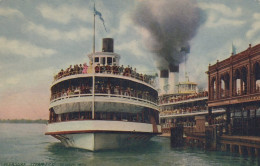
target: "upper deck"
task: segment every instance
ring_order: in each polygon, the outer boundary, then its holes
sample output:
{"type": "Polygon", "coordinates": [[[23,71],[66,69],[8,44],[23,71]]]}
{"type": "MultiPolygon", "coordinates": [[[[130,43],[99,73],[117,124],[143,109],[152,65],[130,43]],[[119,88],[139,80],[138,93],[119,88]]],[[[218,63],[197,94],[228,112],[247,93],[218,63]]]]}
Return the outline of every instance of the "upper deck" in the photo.
{"type": "Polygon", "coordinates": [[[178,96],[174,95],[162,96],[159,100],[161,110],[160,117],[161,118],[181,117],[188,116],[193,116],[207,114],[207,109],[208,93],[205,91],[203,92],[186,95],[183,94],[178,96]]]}
{"type": "Polygon", "coordinates": [[[54,77],[54,81],[51,86],[51,102],[54,102],[58,99],[65,96],[71,96],[79,94],[83,95],[86,94],[90,94],[94,95],[101,94],[116,95],[129,96],[143,99],[148,100],[154,103],[157,103],[157,98],[158,94],[155,88],[152,84],[154,84],[154,80],[155,76],[150,76],[137,73],[137,72],[130,67],[125,68],[122,66],[120,67],[115,65],[113,66],[107,65],[104,67],[96,66],[94,72],[92,64],[89,68],[85,63],[81,69],[82,65],[74,65],[74,69],[71,66],[64,71],[62,70],[54,77]],[[93,80],[95,76],[95,85],[93,89],[93,80]],[[94,88],[94,93],[92,92],[94,88]]]}
{"type": "Polygon", "coordinates": [[[130,67],[123,68],[125,67],[121,66],[112,66],[108,65],[106,66],[101,66],[103,67],[96,66],[95,68],[95,72],[93,72],[93,67],[91,66],[85,66],[85,68],[77,67],[72,68],[72,67],[67,68],[65,71],[61,70],[58,74],[54,76],[54,80],[51,86],[52,87],[57,84],[65,80],[87,77],[94,77],[92,76],[99,77],[111,77],[128,80],[143,84],[151,88],[156,90],[155,87],[155,76],[138,73],[130,67]]]}
{"type": "Polygon", "coordinates": [[[161,96],[161,99],[160,97],[159,102],[160,106],[164,106],[175,105],[194,102],[198,101],[207,100],[208,100],[208,92],[206,91],[203,92],[185,95],[171,96],[164,96],[166,97],[161,96]]]}

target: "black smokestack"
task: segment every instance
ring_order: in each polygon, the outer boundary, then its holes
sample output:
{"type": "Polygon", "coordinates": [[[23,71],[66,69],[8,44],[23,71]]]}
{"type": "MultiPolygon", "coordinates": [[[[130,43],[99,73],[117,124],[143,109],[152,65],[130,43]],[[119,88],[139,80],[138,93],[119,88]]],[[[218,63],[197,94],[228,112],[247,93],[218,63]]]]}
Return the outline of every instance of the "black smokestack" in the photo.
{"type": "Polygon", "coordinates": [[[183,56],[184,56],[181,52],[185,48],[189,49],[189,42],[195,35],[200,24],[200,11],[195,1],[191,0],[162,0],[154,1],[144,0],[139,3],[136,8],[133,18],[134,22],[138,25],[145,29],[143,35],[145,42],[148,49],[156,55],[157,66],[160,70],[167,69],[167,67],[172,67],[176,70],[175,68],[184,60],[183,56]]]}
{"type": "Polygon", "coordinates": [[[169,74],[168,70],[161,70],[160,73],[160,78],[169,78],[169,74]]]}
{"type": "Polygon", "coordinates": [[[114,52],[113,39],[114,38],[103,38],[102,47],[102,52],[114,52]]]}
{"type": "Polygon", "coordinates": [[[169,64],[169,71],[172,72],[179,72],[179,65],[177,65],[169,64]]]}

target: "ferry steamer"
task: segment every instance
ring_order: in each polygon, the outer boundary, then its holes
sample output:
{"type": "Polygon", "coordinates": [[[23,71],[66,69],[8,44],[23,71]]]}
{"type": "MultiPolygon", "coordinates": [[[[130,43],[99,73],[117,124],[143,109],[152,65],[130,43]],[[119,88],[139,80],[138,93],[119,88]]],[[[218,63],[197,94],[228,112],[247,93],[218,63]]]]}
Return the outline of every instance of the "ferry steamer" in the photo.
{"type": "Polygon", "coordinates": [[[94,52],[88,55],[90,63],[88,67],[85,63],[83,66],[77,65],[59,73],[55,78],[51,86],[51,99],[49,109],[49,121],[47,127],[46,135],[50,135],[60,140],[65,146],[72,147],[81,148],[93,151],[107,149],[122,148],[141,144],[147,141],[153,136],[161,133],[161,128],[159,124],[159,114],[157,102],[158,93],[152,84],[153,80],[151,76],[143,75],[138,73],[130,67],[119,66],[120,55],[114,53],[113,43],[113,39],[109,38],[104,38],[102,52],[94,52]]]}

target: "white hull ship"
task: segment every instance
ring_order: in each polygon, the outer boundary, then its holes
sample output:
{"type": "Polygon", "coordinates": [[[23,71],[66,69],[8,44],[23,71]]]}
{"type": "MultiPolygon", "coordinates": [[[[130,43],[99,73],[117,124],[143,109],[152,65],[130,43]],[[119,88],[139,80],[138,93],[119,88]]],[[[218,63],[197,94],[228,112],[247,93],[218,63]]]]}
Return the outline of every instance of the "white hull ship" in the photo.
{"type": "Polygon", "coordinates": [[[90,120],[86,121],[74,122],[76,121],[68,122],[63,122],[59,124],[53,124],[49,126],[49,134],[60,140],[65,146],[86,149],[92,151],[102,150],[107,149],[114,149],[123,148],[140,145],[144,143],[150,139],[154,134],[152,126],[148,124],[144,124],[129,122],[110,122],[98,120],[90,120]]]}
{"type": "Polygon", "coordinates": [[[161,133],[161,128],[159,124],[159,114],[157,102],[158,93],[152,83],[152,77],[140,74],[131,68],[119,66],[120,55],[113,52],[113,39],[106,37],[103,41],[103,47],[102,52],[95,52],[88,55],[90,62],[89,67],[85,64],[81,66],[76,65],[64,71],[63,70],[56,76],[51,88],[51,99],[49,109],[50,115],[47,127],[46,135],[50,135],[60,140],[66,146],[86,149],[92,151],[107,149],[123,148],[141,144],[149,140],[151,137],[161,133]]]}

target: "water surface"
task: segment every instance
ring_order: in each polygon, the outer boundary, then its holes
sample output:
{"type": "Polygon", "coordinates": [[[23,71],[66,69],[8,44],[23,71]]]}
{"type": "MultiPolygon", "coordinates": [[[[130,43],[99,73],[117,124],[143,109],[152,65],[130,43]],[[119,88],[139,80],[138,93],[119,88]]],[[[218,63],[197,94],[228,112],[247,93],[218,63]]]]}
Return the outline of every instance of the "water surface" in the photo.
{"type": "Polygon", "coordinates": [[[161,137],[155,137],[148,143],[142,146],[128,149],[110,150],[96,152],[92,152],[85,150],[73,148],[66,148],[58,141],[50,136],[46,136],[44,135],[46,124],[20,124],[0,123],[0,165],[24,164],[28,165],[94,165],[115,166],[119,165],[128,166],[143,166],[147,165],[156,166],[165,166],[169,165],[174,166],[205,166],[209,165],[216,166],[228,165],[236,166],[257,165],[260,163],[258,158],[238,155],[227,152],[223,152],[205,151],[201,149],[184,147],[180,148],[170,148],[170,139],[161,137]]]}

